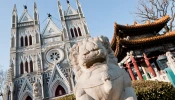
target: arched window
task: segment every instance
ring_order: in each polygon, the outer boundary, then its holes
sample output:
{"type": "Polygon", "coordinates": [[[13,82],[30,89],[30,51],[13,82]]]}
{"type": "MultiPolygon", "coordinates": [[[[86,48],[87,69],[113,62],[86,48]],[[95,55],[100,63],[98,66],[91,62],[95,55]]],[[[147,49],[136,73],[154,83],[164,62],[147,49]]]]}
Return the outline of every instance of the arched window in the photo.
{"type": "Polygon", "coordinates": [[[17,21],[15,20],[16,18],[14,14],[12,18],[13,19],[13,23],[15,23],[17,21]]]}
{"type": "Polygon", "coordinates": [[[11,47],[13,48],[15,44],[15,40],[13,36],[11,40],[11,47]]]}
{"type": "Polygon", "coordinates": [[[79,36],[82,36],[80,28],[78,27],[79,36]]]}
{"type": "Polygon", "coordinates": [[[27,100],[31,100],[33,99],[29,96],[25,99],[27,100]]]}
{"type": "Polygon", "coordinates": [[[32,36],[30,34],[29,39],[29,45],[32,45],[32,36]]]}
{"type": "Polygon", "coordinates": [[[76,37],[78,37],[77,29],[75,27],[74,30],[76,37]]]}
{"type": "Polygon", "coordinates": [[[28,74],[28,62],[26,60],[25,65],[25,70],[28,74]]]}
{"type": "Polygon", "coordinates": [[[63,87],[59,85],[58,86],[55,92],[55,97],[63,95],[67,94],[66,93],[63,87]]]}
{"type": "Polygon", "coordinates": [[[28,39],[26,35],[25,38],[25,46],[28,46],[28,39]]]}
{"type": "Polygon", "coordinates": [[[21,45],[22,48],[24,45],[23,37],[21,37],[20,39],[21,45]]]}
{"type": "Polygon", "coordinates": [[[24,74],[23,63],[24,62],[21,62],[20,67],[21,74],[24,74]]]}
{"type": "Polygon", "coordinates": [[[33,63],[34,62],[30,61],[30,72],[33,72],[33,63]]]}
{"type": "Polygon", "coordinates": [[[72,39],[74,37],[74,33],[72,27],[70,30],[71,31],[72,39]]]}
{"type": "Polygon", "coordinates": [[[13,15],[12,20],[12,26],[14,29],[15,25],[16,19],[15,15],[13,15]]]}
{"type": "Polygon", "coordinates": [[[36,43],[39,43],[39,35],[40,34],[36,33],[36,43]]]}

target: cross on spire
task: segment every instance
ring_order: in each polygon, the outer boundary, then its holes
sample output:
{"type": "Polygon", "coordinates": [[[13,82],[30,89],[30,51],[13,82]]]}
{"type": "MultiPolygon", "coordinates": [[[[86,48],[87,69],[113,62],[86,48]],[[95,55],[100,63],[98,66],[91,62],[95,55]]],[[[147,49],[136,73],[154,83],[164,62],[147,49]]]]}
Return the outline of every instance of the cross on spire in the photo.
{"type": "Polygon", "coordinates": [[[52,16],[49,12],[48,15],[48,17],[51,17],[52,16]]]}
{"type": "Polygon", "coordinates": [[[67,0],[68,5],[70,3],[69,0],[67,0]]]}
{"type": "Polygon", "coordinates": [[[24,9],[27,9],[27,7],[28,6],[24,5],[24,9]]]}

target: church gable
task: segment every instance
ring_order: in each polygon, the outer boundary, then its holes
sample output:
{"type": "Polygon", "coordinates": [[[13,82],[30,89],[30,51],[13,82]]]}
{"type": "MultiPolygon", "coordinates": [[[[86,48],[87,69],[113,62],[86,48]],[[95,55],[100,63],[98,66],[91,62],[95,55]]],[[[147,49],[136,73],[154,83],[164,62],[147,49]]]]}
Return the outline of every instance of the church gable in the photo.
{"type": "Polygon", "coordinates": [[[22,93],[28,90],[28,91],[32,91],[32,86],[28,80],[29,79],[25,79],[25,81],[22,86],[19,93],[21,94],[22,93]]]}
{"type": "Polygon", "coordinates": [[[56,79],[59,78],[61,78],[61,76],[57,70],[56,69],[53,77],[52,82],[56,79]]]}
{"type": "Polygon", "coordinates": [[[29,12],[24,12],[19,21],[19,23],[28,22],[33,21],[32,17],[27,13],[29,12]]]}
{"type": "Polygon", "coordinates": [[[31,89],[28,84],[26,84],[23,90],[24,93],[26,90],[32,91],[31,90],[31,89]]]}
{"type": "Polygon", "coordinates": [[[68,7],[66,15],[73,15],[78,14],[76,10],[74,9],[69,5],[69,7],[68,7]]]}
{"type": "Polygon", "coordinates": [[[48,84],[50,85],[52,82],[58,79],[60,80],[64,80],[64,83],[65,81],[68,85],[68,81],[64,74],[58,67],[60,65],[57,65],[53,68],[51,77],[48,84]]]}
{"type": "Polygon", "coordinates": [[[61,35],[62,33],[62,32],[56,25],[52,20],[53,19],[49,18],[46,26],[44,29],[43,34],[44,37],[50,36],[61,35]]]}

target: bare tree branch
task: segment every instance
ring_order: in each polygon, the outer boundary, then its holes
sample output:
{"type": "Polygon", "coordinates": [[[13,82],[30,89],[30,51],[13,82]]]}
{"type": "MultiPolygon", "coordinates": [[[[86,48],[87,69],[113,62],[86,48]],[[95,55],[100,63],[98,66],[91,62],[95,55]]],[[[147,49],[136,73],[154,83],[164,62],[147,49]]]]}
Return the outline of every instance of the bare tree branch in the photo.
{"type": "MultiPolygon", "coordinates": [[[[173,9],[175,7],[174,2],[172,2],[171,11],[171,15],[172,17],[170,23],[170,31],[172,31],[173,25],[174,20],[175,16],[173,9]]],[[[175,0],[171,0],[173,1],[175,0]]]]}
{"type": "MultiPolygon", "coordinates": [[[[6,78],[6,74],[8,73],[0,68],[0,95],[2,95],[3,94],[3,90],[5,89],[3,89],[5,84],[6,78]]],[[[2,67],[1,65],[0,67],[2,67]]]]}
{"type": "Polygon", "coordinates": [[[174,9],[175,7],[175,0],[138,0],[139,6],[138,5],[137,10],[134,14],[141,19],[141,22],[148,20],[154,21],[155,20],[159,19],[159,18],[164,16],[166,15],[170,15],[171,19],[170,23],[167,24],[164,28],[166,32],[171,31],[172,31],[173,25],[174,27],[173,23],[175,19],[174,9]]]}

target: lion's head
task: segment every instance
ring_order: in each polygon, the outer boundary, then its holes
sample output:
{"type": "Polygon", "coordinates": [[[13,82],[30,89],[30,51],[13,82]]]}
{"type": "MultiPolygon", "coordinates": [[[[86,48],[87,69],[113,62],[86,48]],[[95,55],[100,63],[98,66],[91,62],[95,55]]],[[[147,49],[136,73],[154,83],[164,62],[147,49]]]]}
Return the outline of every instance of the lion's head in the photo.
{"type": "Polygon", "coordinates": [[[85,39],[83,41],[79,42],[73,46],[70,50],[70,56],[69,56],[71,63],[73,66],[76,72],[77,71],[88,70],[93,64],[98,63],[106,63],[111,59],[115,60],[117,63],[116,57],[115,59],[114,54],[110,46],[110,44],[108,38],[103,36],[98,37],[85,39]]]}

